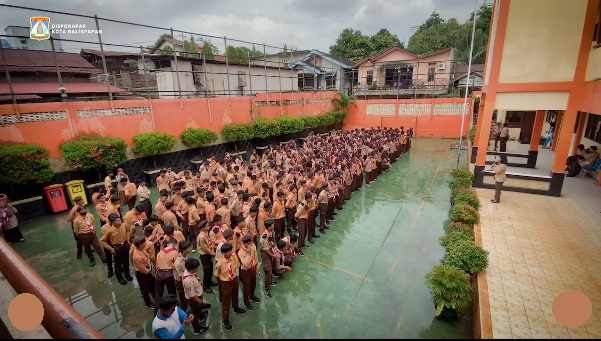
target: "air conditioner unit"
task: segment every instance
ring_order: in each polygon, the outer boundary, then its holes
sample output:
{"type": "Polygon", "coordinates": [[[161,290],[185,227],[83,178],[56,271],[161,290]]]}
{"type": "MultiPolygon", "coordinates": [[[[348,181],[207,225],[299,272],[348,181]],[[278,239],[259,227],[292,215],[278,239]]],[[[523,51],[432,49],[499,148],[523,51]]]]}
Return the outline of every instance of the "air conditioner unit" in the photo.
{"type": "Polygon", "coordinates": [[[440,63],[438,63],[438,69],[441,70],[445,70],[446,68],[446,63],[442,62],[440,63]]]}

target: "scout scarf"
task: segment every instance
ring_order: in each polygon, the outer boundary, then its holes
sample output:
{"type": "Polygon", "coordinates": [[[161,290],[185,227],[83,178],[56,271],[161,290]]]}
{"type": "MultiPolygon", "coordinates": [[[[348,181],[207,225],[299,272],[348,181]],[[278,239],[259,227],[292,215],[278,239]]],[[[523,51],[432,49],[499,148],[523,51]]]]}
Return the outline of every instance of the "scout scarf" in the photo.
{"type": "Polygon", "coordinates": [[[229,281],[233,281],[236,276],[233,270],[232,263],[232,258],[230,257],[231,258],[227,260],[228,266],[229,281]]]}
{"type": "Polygon", "coordinates": [[[283,252],[277,248],[275,248],[275,252],[276,252],[280,255],[279,260],[280,263],[283,267],[284,263],[284,259],[283,252]]]}
{"type": "Polygon", "coordinates": [[[163,251],[165,253],[173,252],[177,250],[173,247],[169,247],[171,246],[164,248],[163,251]]]}
{"type": "Polygon", "coordinates": [[[88,215],[86,215],[86,218],[84,220],[88,227],[91,231],[94,231],[93,223],[91,221],[88,215]]]}

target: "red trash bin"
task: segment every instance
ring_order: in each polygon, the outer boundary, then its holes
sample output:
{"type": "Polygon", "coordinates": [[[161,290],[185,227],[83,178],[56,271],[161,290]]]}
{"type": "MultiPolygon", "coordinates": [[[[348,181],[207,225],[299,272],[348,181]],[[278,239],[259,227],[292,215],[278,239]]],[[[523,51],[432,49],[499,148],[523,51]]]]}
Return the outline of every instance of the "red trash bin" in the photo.
{"type": "Polygon", "coordinates": [[[45,196],[49,203],[52,212],[55,213],[66,211],[68,208],[63,189],[63,185],[59,184],[54,184],[56,185],[51,185],[44,188],[45,196]]]}

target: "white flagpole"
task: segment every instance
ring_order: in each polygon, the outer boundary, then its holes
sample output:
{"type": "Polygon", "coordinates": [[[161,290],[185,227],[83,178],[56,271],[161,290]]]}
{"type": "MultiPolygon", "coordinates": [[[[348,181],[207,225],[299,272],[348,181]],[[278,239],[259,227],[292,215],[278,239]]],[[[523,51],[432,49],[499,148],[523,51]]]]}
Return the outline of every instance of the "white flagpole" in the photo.
{"type": "Polygon", "coordinates": [[[478,4],[478,0],[475,0],[475,7],[473,15],[472,29],[468,67],[467,78],[465,88],[461,126],[457,157],[456,169],[460,168],[459,167],[461,150],[462,146],[462,138],[464,127],[465,121],[465,117],[467,113],[467,99],[469,91],[469,84],[471,80],[471,69],[473,52],[476,22],[478,4]]]}

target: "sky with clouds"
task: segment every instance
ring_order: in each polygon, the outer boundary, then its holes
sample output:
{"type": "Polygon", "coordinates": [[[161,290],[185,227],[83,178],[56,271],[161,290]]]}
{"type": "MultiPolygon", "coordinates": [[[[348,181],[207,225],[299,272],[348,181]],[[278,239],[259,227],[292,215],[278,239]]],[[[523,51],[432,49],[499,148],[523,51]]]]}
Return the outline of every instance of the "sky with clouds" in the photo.
{"type": "MultiPolygon", "coordinates": [[[[233,0],[208,1],[176,0],[163,1],[153,0],[70,0],[66,1],[0,0],[4,4],[81,14],[160,27],[172,27],[177,30],[237,39],[257,43],[257,49],[263,43],[274,46],[281,46],[285,43],[300,49],[318,49],[327,52],[341,31],[348,26],[360,30],[365,34],[374,34],[381,28],[386,28],[407,43],[413,27],[422,24],[435,9],[445,19],[454,17],[463,22],[469,17],[476,4],[481,5],[485,0],[257,0],[253,1],[233,0]]],[[[100,21],[103,43],[149,46],[164,31],[104,21],[100,21]]],[[[51,18],[51,23],[63,23],[84,24],[94,29],[94,19],[64,16],[40,11],[0,7],[0,30],[9,25],[28,26],[29,17],[43,15],[51,18]]],[[[61,35],[62,38],[85,41],[98,41],[97,35],[89,34],[61,35]]],[[[67,52],[76,52],[80,48],[93,48],[92,45],[81,43],[67,43],[63,46],[67,52]]],[[[224,39],[210,38],[223,52],[224,39]]],[[[106,50],[128,50],[133,48],[121,48],[104,46],[106,50]]],[[[253,45],[228,41],[228,44],[251,47],[253,45]]],[[[274,53],[276,49],[269,49],[267,53],[274,53]]],[[[182,33],[175,33],[176,37],[181,37],[182,33]]],[[[187,38],[191,34],[183,34],[187,38]]]]}

